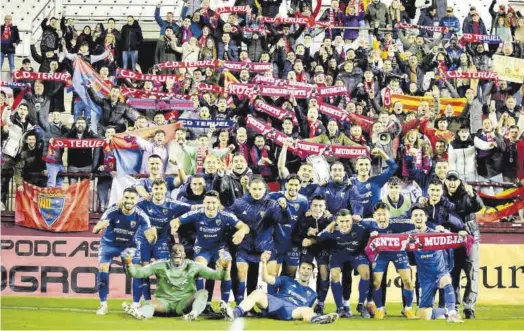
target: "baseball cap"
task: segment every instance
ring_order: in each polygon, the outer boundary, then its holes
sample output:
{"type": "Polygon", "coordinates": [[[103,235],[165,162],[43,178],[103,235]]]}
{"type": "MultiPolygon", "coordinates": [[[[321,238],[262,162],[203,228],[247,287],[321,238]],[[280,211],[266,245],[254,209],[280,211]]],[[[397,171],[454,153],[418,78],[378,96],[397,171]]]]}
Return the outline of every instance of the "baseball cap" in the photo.
{"type": "Polygon", "coordinates": [[[449,170],[447,174],[446,179],[451,180],[455,180],[460,179],[460,176],[458,172],[454,170],[449,170]]]}

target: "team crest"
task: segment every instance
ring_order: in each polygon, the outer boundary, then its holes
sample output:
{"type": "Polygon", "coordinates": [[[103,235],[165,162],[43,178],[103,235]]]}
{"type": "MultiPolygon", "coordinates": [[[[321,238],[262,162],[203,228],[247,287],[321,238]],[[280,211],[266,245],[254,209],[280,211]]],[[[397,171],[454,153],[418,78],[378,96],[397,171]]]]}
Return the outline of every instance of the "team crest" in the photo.
{"type": "Polygon", "coordinates": [[[221,219],[217,219],[216,221],[216,225],[219,226],[221,225],[221,219]]]}
{"type": "Polygon", "coordinates": [[[48,227],[52,227],[62,213],[65,205],[65,197],[54,197],[43,195],[38,195],[38,207],[42,217],[48,227]]]}
{"type": "Polygon", "coordinates": [[[297,203],[298,204],[294,204],[294,208],[297,209],[299,209],[299,204],[297,203]]]}
{"type": "Polygon", "coordinates": [[[133,228],[135,228],[136,224],[136,221],[131,221],[130,223],[130,227],[133,228]]]}
{"type": "Polygon", "coordinates": [[[306,292],[307,296],[310,296],[311,295],[311,291],[307,290],[306,292]]]}
{"type": "Polygon", "coordinates": [[[357,234],[353,232],[352,235],[353,238],[355,238],[357,234]]]}
{"type": "Polygon", "coordinates": [[[194,253],[198,254],[200,252],[201,248],[200,246],[194,246],[194,253]]]}
{"type": "Polygon", "coordinates": [[[365,187],[367,190],[371,189],[371,184],[369,183],[368,182],[365,186],[365,187]]]}
{"type": "Polygon", "coordinates": [[[163,209],[163,214],[166,215],[167,215],[168,211],[168,209],[163,209]]]}
{"type": "Polygon", "coordinates": [[[260,216],[263,217],[264,217],[265,213],[265,211],[260,211],[260,216]]]}

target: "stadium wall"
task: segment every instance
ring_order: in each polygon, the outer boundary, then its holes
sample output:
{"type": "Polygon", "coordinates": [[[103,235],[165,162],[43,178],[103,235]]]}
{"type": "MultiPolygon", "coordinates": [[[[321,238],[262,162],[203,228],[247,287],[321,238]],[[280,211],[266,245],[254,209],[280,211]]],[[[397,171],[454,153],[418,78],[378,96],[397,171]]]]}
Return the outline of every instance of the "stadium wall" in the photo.
{"type": "MultiPolygon", "coordinates": [[[[97,252],[99,245],[99,237],[89,233],[75,234],[56,234],[18,227],[2,221],[1,260],[1,295],[68,297],[96,297],[97,252]]],[[[483,237],[484,241],[481,246],[481,255],[479,303],[487,303],[524,304],[524,234],[488,234],[483,237]]],[[[131,279],[126,276],[119,260],[112,266],[110,280],[110,298],[131,298],[131,279]]],[[[388,302],[401,302],[400,279],[390,265],[388,284],[388,302]]],[[[353,282],[353,293],[358,293],[358,282],[353,282]]],[[[219,298],[219,286],[215,286],[215,298],[219,298]]],[[[356,299],[357,295],[353,295],[352,299],[356,299]]]]}

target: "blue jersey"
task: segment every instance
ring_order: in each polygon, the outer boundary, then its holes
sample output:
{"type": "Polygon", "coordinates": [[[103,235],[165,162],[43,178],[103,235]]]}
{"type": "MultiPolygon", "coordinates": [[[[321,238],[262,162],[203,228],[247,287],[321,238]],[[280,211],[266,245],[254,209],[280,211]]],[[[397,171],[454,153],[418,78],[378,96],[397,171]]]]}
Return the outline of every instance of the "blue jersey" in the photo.
{"type": "MultiPolygon", "coordinates": [[[[310,183],[309,182],[306,186],[302,186],[302,183],[299,190],[299,194],[303,195],[304,196],[308,199],[311,199],[313,196],[313,194],[315,191],[319,186],[318,184],[310,183]]],[[[287,181],[287,179],[283,179],[282,181],[281,179],[281,187],[285,187],[285,185],[287,181]]]]}
{"type": "Polygon", "coordinates": [[[349,232],[347,233],[343,233],[337,228],[332,234],[326,230],[322,231],[318,236],[318,241],[321,242],[328,241],[332,242],[332,254],[338,254],[342,253],[355,256],[364,254],[364,250],[369,239],[369,231],[364,227],[358,224],[353,224],[349,232]]]}
{"type": "Polygon", "coordinates": [[[327,209],[332,215],[336,215],[339,210],[348,208],[350,205],[350,194],[351,186],[348,186],[346,180],[341,183],[335,183],[330,179],[329,182],[324,186],[319,186],[312,195],[315,196],[319,195],[325,197],[326,201],[327,209]]]}
{"type": "MultiPolygon", "coordinates": [[[[309,204],[307,198],[300,194],[295,200],[290,200],[286,198],[287,204],[287,208],[289,209],[290,217],[290,222],[285,224],[277,224],[274,236],[276,251],[282,252],[286,252],[290,250],[292,246],[292,235],[297,225],[298,220],[303,219],[309,208],[309,204]]],[[[285,192],[273,192],[268,195],[268,198],[276,201],[281,198],[285,198],[285,192]]]]}
{"type": "MultiPolygon", "coordinates": [[[[370,233],[376,231],[380,234],[395,234],[404,233],[415,229],[414,224],[412,224],[410,220],[406,221],[400,221],[390,220],[388,226],[384,228],[379,228],[377,221],[362,221],[358,223],[367,229],[370,233]]],[[[407,252],[397,252],[383,251],[378,254],[377,259],[380,257],[395,256],[400,253],[405,254],[407,252]]]]}
{"type": "MultiPolygon", "coordinates": [[[[170,227],[169,222],[179,216],[191,211],[191,205],[168,198],[167,197],[162,204],[158,205],[150,201],[145,200],[138,203],[138,207],[142,209],[148,216],[152,226],[157,228],[158,242],[168,239],[170,234],[170,227]]],[[[140,240],[145,240],[145,236],[141,230],[136,237],[140,240]]]]}
{"type": "Polygon", "coordinates": [[[388,168],[379,175],[371,177],[366,182],[361,182],[355,177],[350,178],[351,183],[350,196],[349,200],[351,205],[351,210],[354,215],[359,215],[362,217],[366,217],[372,215],[374,206],[380,199],[380,192],[385,183],[391,178],[396,171],[398,166],[393,159],[387,159],[388,168]]]}
{"type": "MultiPolygon", "coordinates": [[[[420,250],[416,250],[412,252],[415,258],[417,267],[417,271],[419,279],[426,280],[431,280],[441,276],[449,272],[450,270],[451,262],[453,257],[452,257],[447,250],[426,250],[422,249],[420,250]]],[[[433,233],[438,232],[427,227],[427,229],[424,233],[433,233]]],[[[411,231],[407,233],[414,234],[421,233],[415,231],[411,231]]]]}
{"type": "MultiPolygon", "coordinates": [[[[143,178],[135,185],[137,186],[141,186],[149,193],[153,192],[152,191],[152,185],[153,181],[149,178],[143,178]]],[[[174,190],[176,187],[175,182],[175,178],[173,177],[166,177],[164,178],[163,178],[167,184],[167,195],[170,195],[170,192],[174,190]]]]}
{"type": "Polygon", "coordinates": [[[140,208],[136,207],[134,212],[130,215],[124,215],[120,208],[114,205],[107,209],[101,218],[101,220],[106,220],[110,222],[104,233],[101,240],[101,244],[104,245],[118,247],[132,247],[136,245],[135,236],[140,229],[142,231],[151,228],[150,220],[146,213],[140,208]]]}
{"type": "Polygon", "coordinates": [[[275,283],[274,285],[278,292],[273,296],[288,301],[299,307],[312,307],[317,297],[316,293],[311,287],[300,284],[297,280],[290,278],[286,276],[279,276],[275,278],[275,283]]]}
{"type": "Polygon", "coordinates": [[[179,217],[180,222],[182,225],[189,224],[193,224],[196,230],[196,237],[195,246],[198,246],[205,250],[218,249],[225,247],[226,243],[226,233],[229,228],[236,227],[239,221],[233,214],[221,211],[214,218],[208,218],[203,210],[197,210],[185,214],[179,217]]]}

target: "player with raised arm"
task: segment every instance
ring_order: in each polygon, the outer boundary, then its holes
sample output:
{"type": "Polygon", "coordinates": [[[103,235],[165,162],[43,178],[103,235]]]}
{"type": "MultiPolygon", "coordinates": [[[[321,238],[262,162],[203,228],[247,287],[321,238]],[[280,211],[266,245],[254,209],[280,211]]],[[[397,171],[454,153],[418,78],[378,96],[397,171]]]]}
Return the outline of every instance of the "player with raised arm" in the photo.
{"type": "MultiPolygon", "coordinates": [[[[151,154],[148,159],[148,167],[150,174],[148,178],[142,178],[139,182],[135,187],[140,197],[146,200],[151,200],[152,185],[154,180],[159,178],[161,179],[163,178],[162,165],[162,160],[160,156],[155,154],[151,154]]],[[[170,192],[181,185],[185,180],[186,176],[182,168],[178,167],[178,177],[166,177],[165,179],[167,186],[167,193],[165,194],[170,194],[170,192]]]]}
{"type": "MultiPolygon", "coordinates": [[[[221,255],[221,251],[226,250],[226,232],[231,228],[236,228],[237,230],[234,234],[232,240],[235,245],[239,245],[250,231],[249,227],[244,223],[238,220],[236,216],[228,212],[220,211],[220,200],[218,192],[214,191],[205,192],[204,205],[204,209],[190,212],[183,215],[170,222],[173,235],[175,235],[179,227],[186,224],[193,224],[196,230],[196,239],[194,247],[195,257],[194,261],[205,266],[211,263],[218,261],[221,255]]],[[[228,268],[225,277],[221,283],[221,297],[223,301],[228,302],[232,285],[230,271],[228,268]]],[[[197,289],[200,290],[204,288],[204,283],[203,279],[197,279],[197,289]]]]}
{"type": "MultiPolygon", "coordinates": [[[[137,232],[137,247],[140,254],[142,265],[148,265],[153,257],[154,260],[168,259],[170,255],[170,221],[183,214],[188,212],[192,209],[191,205],[181,202],[176,201],[166,197],[167,189],[167,182],[162,178],[157,178],[153,180],[151,193],[152,197],[151,201],[143,200],[138,203],[138,207],[142,209],[149,218],[152,226],[156,228],[158,237],[157,242],[153,245],[147,241],[142,231],[137,232]]],[[[142,279],[133,278],[133,307],[138,307],[140,302],[141,295],[142,293],[147,303],[151,298],[150,283],[149,278],[142,279]]]]}
{"type": "Polygon", "coordinates": [[[268,261],[270,260],[271,252],[267,251],[261,255],[262,279],[269,285],[273,285],[277,289],[274,295],[268,294],[261,290],[255,290],[238,305],[233,310],[229,305],[224,302],[220,302],[220,311],[229,319],[237,319],[242,317],[255,306],[261,309],[263,314],[268,317],[280,320],[300,320],[314,324],[325,324],[332,323],[338,319],[338,314],[334,313],[323,315],[318,315],[313,312],[312,306],[316,299],[316,293],[309,285],[314,269],[314,265],[309,262],[302,261],[298,270],[298,280],[284,276],[273,276],[268,273],[268,261]]]}
{"type": "MultiPolygon", "coordinates": [[[[425,250],[412,251],[415,257],[420,285],[420,290],[419,317],[425,320],[442,318],[447,315],[447,321],[454,323],[462,323],[463,321],[455,309],[456,300],[451,278],[450,273],[450,260],[452,260],[446,250],[435,250],[431,251],[425,250]],[[433,309],[435,294],[438,289],[444,289],[444,294],[445,308],[437,308],[433,309]]],[[[412,209],[411,214],[411,219],[415,227],[411,234],[438,232],[437,229],[433,230],[426,225],[427,215],[423,206],[419,205],[415,205],[412,209]]],[[[459,235],[463,236],[467,235],[467,231],[459,231],[459,235]]]]}
{"type": "MultiPolygon", "coordinates": [[[[313,194],[313,192],[317,189],[318,185],[313,183],[314,170],[312,164],[305,162],[300,165],[297,175],[300,181],[300,186],[299,193],[305,196],[309,199],[313,194]]],[[[289,139],[284,140],[282,148],[279,156],[277,165],[279,173],[279,177],[286,181],[290,174],[290,173],[286,165],[287,156],[288,148],[293,145],[293,141],[290,137],[289,139]]],[[[283,187],[285,184],[283,182],[283,187]]]]}
{"type": "MultiPolygon", "coordinates": [[[[385,304],[381,285],[382,279],[391,261],[393,263],[403,283],[403,289],[402,293],[405,300],[404,313],[408,319],[414,319],[416,316],[412,309],[413,298],[414,294],[414,285],[411,276],[411,271],[407,254],[404,250],[400,252],[380,252],[373,263],[373,278],[374,300],[377,307],[375,315],[376,319],[385,319],[385,304]]],[[[379,234],[402,233],[413,229],[412,223],[391,223],[389,215],[389,205],[381,201],[375,205],[373,216],[374,222],[361,221],[360,224],[368,229],[373,237],[379,234]]]]}
{"type": "Polygon", "coordinates": [[[126,269],[128,274],[134,278],[145,278],[155,274],[157,278],[157,289],[150,303],[138,308],[127,307],[126,312],[135,318],[140,320],[150,318],[156,313],[162,313],[173,314],[177,316],[183,315],[183,319],[187,321],[195,321],[205,308],[208,294],[206,290],[201,290],[197,291],[195,281],[199,277],[216,280],[224,280],[231,265],[231,257],[227,252],[223,251],[221,256],[217,263],[217,269],[213,270],[201,264],[185,259],[185,252],[183,244],[175,244],[171,249],[171,255],[170,259],[157,261],[146,266],[130,265],[130,258],[134,253],[131,249],[125,252],[124,257],[124,261],[129,265],[126,269]]]}
{"type": "MultiPolygon", "coordinates": [[[[287,179],[285,186],[285,191],[273,192],[268,195],[270,199],[277,200],[281,198],[285,198],[290,212],[291,218],[290,222],[285,224],[277,224],[274,237],[276,254],[271,258],[277,260],[277,274],[279,274],[283,263],[285,265],[284,274],[294,279],[300,262],[301,250],[301,245],[293,245],[292,239],[292,235],[296,228],[298,220],[303,218],[309,207],[308,199],[299,193],[300,185],[300,181],[297,175],[291,174],[287,179]]],[[[274,294],[274,287],[268,286],[268,293],[274,294]]]]}
{"type": "MultiPolygon", "coordinates": [[[[157,228],[151,226],[149,218],[142,209],[137,207],[138,198],[138,194],[135,188],[131,187],[124,190],[121,206],[114,205],[107,209],[93,229],[93,233],[98,233],[105,230],[101,239],[98,253],[99,259],[99,272],[97,276],[97,284],[99,296],[101,303],[96,315],[104,315],[108,313],[107,298],[109,291],[109,272],[111,263],[114,257],[121,256],[123,251],[127,248],[136,246],[136,240],[135,235],[140,231],[144,230],[144,235],[149,243],[155,243],[157,238],[157,228]]],[[[135,265],[140,263],[140,258],[137,254],[132,261],[135,265]]]]}
{"type": "MultiPolygon", "coordinates": [[[[369,231],[365,228],[357,223],[353,223],[352,216],[348,209],[340,209],[336,215],[336,222],[337,228],[333,229],[335,223],[333,223],[316,236],[319,243],[326,242],[331,242],[333,246],[331,253],[330,267],[331,287],[337,308],[337,312],[343,313],[344,311],[341,278],[342,270],[345,264],[349,263],[351,267],[350,272],[356,269],[361,277],[359,284],[359,306],[363,307],[370,289],[370,271],[369,262],[364,252],[365,247],[369,239],[369,231]]],[[[370,318],[369,312],[365,309],[360,309],[361,316],[365,318],[370,318]]],[[[310,239],[304,239],[304,246],[308,247],[313,243],[310,239]]]]}

